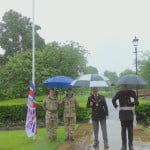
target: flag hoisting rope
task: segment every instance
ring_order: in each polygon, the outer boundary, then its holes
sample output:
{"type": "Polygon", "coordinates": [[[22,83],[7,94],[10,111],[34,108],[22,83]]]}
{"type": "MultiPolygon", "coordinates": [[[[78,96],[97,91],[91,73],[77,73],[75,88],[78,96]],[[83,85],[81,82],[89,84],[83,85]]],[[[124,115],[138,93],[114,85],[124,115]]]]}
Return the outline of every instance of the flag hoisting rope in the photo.
{"type": "Polygon", "coordinates": [[[25,129],[28,137],[32,137],[32,136],[36,135],[37,131],[36,115],[36,111],[35,94],[35,27],[34,18],[35,14],[34,16],[35,10],[35,0],[32,0],[32,84],[31,82],[28,96],[27,108],[28,107],[27,111],[26,120],[25,129]]]}

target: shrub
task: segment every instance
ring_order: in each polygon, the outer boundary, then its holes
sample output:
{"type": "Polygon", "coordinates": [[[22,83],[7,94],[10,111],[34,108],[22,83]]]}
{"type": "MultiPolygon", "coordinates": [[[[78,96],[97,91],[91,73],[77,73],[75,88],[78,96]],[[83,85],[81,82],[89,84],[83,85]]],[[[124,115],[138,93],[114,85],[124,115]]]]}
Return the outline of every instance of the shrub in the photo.
{"type": "Polygon", "coordinates": [[[137,120],[141,122],[146,125],[150,125],[150,103],[145,103],[141,104],[137,106],[136,105],[136,110],[137,120]]]}
{"type": "Polygon", "coordinates": [[[91,110],[92,109],[81,107],[80,106],[77,110],[77,115],[76,113],[77,117],[77,120],[81,120],[82,121],[86,120],[90,118],[91,110]]]}
{"type": "MultiPolygon", "coordinates": [[[[0,108],[1,112],[0,110],[0,124],[7,124],[11,125],[21,123],[19,122],[25,123],[27,111],[27,105],[25,104],[18,104],[14,105],[1,105],[0,108]]],[[[77,120],[83,121],[89,118],[90,114],[90,109],[81,107],[77,109],[77,120]]],[[[37,110],[37,120],[44,120],[45,118],[45,109],[44,111],[41,105],[41,103],[37,103],[36,112],[37,110]]],[[[58,111],[59,119],[63,120],[63,107],[59,107],[58,111]]]]}

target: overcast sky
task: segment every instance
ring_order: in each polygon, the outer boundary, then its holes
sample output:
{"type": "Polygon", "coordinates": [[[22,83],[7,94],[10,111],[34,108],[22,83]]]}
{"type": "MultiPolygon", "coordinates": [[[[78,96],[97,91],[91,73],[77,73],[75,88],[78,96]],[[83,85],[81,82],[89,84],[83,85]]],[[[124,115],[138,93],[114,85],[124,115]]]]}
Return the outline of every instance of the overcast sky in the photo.
{"type": "MultiPolygon", "coordinates": [[[[79,43],[87,49],[90,53],[88,56],[89,65],[96,67],[101,75],[106,70],[107,70],[119,73],[128,68],[135,69],[134,63],[135,55],[133,52],[134,48],[132,41],[135,35],[139,40],[138,50],[143,51],[150,50],[150,0],[35,0],[35,24],[40,25],[41,27],[40,36],[44,38],[47,43],[54,41],[63,42],[67,40],[72,40],[79,43]]],[[[32,0],[0,0],[0,23],[5,12],[12,9],[20,13],[24,16],[32,18],[32,0]]]]}

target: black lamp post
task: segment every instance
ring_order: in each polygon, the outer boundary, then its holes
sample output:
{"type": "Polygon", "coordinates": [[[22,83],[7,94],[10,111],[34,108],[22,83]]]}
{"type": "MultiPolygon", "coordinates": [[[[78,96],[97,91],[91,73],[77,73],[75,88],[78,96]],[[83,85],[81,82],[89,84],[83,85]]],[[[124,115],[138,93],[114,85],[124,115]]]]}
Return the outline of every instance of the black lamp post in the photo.
{"type": "MultiPolygon", "coordinates": [[[[135,37],[132,42],[133,42],[133,44],[135,48],[135,53],[134,51],[135,54],[135,56],[136,60],[135,58],[136,68],[136,76],[138,74],[137,63],[137,48],[139,39],[136,38],[136,35],[135,37]]],[[[138,97],[138,87],[136,87],[137,99],[138,97]]]]}
{"type": "Polygon", "coordinates": [[[135,37],[132,42],[133,42],[133,44],[135,48],[135,53],[134,51],[136,59],[136,61],[135,59],[136,63],[135,61],[136,65],[136,76],[138,74],[137,65],[137,49],[139,39],[136,38],[136,35],[135,37]]]}

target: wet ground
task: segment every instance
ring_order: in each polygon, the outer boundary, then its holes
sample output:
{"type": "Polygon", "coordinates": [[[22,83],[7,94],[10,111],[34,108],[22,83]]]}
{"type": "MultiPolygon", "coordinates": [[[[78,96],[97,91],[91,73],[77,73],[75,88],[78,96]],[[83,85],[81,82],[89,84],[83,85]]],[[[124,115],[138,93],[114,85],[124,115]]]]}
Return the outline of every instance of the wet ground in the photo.
{"type": "MultiPolygon", "coordinates": [[[[97,148],[93,148],[92,143],[93,145],[93,138],[92,125],[91,123],[83,124],[76,130],[75,135],[75,141],[71,142],[71,141],[64,142],[58,149],[59,150],[120,150],[121,146],[121,133],[120,122],[118,118],[118,111],[116,111],[113,107],[111,103],[111,100],[107,100],[107,102],[109,109],[109,113],[110,115],[108,121],[107,119],[107,124],[108,134],[109,144],[110,148],[108,149],[104,148],[102,136],[101,131],[100,129],[99,134],[99,140],[100,142],[98,147],[97,148]]],[[[135,125],[137,126],[134,126],[134,142],[133,140],[134,148],[136,150],[150,150],[150,134],[149,134],[145,132],[143,127],[139,125],[135,125]]]]}

